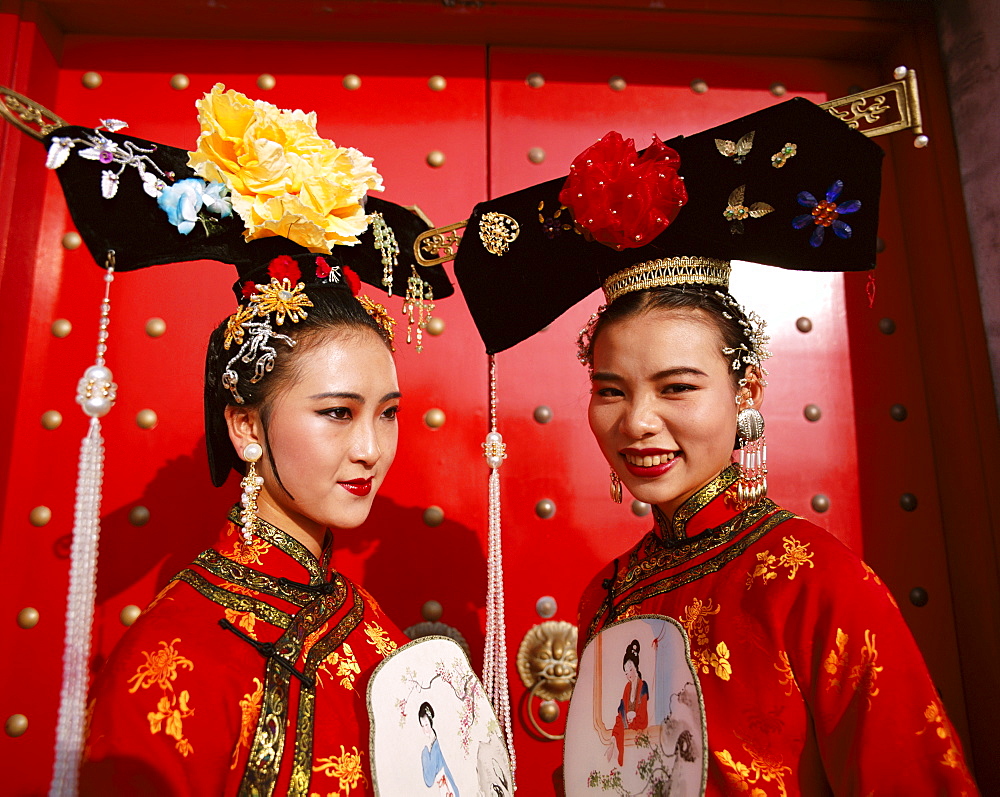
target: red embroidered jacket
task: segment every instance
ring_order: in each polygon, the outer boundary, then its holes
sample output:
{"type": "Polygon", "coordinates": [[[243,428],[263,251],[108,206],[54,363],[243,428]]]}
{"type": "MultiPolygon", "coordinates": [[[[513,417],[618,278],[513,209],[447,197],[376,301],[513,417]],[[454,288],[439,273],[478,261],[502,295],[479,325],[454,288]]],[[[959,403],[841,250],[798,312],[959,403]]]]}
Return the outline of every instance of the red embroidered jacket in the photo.
{"type": "MultiPolygon", "coordinates": [[[[892,597],[875,572],[830,534],[767,500],[740,513],[733,502],[738,466],[732,465],[683,505],[667,530],[653,529],[633,549],[600,572],[587,588],[580,605],[581,640],[584,644],[610,622],[641,614],[666,615],[679,621],[689,637],[691,662],[703,693],[709,763],[706,794],[769,797],[776,795],[973,795],[978,793],[920,653],[892,597]]],[[[616,672],[606,688],[617,691],[621,673],[616,672]]]]}
{"type": "Polygon", "coordinates": [[[263,522],[250,545],[243,542],[240,525],[230,520],[217,543],[171,580],[124,636],[93,685],[88,735],[81,775],[81,794],[205,795],[346,794],[356,797],[372,793],[368,754],[369,732],[365,687],[375,665],[406,640],[368,594],[332,569],[332,544],[327,545],[319,562],[291,536],[263,522]]]}

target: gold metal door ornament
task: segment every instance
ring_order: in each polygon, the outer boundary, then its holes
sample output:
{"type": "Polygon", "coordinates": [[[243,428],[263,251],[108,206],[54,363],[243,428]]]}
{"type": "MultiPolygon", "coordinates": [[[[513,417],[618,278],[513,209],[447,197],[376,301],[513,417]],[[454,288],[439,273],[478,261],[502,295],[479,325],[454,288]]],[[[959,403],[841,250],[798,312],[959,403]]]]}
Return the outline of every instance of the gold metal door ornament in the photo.
{"type": "Polygon", "coordinates": [[[529,691],[526,697],[528,702],[527,714],[535,731],[544,738],[550,740],[563,740],[563,734],[552,734],[542,729],[535,716],[535,711],[531,704],[532,698],[537,697],[543,701],[568,701],[572,695],[577,673],[577,648],[578,628],[569,622],[550,620],[533,627],[525,635],[520,645],[516,659],[518,671],[523,684],[529,691]]]}

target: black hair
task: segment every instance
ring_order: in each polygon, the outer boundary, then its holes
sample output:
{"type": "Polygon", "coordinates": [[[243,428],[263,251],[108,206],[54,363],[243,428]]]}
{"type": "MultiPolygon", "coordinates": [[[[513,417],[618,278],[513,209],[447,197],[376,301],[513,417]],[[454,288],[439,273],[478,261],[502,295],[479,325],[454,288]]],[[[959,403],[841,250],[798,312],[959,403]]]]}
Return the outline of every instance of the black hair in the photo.
{"type": "MultiPolygon", "coordinates": [[[[753,350],[753,343],[748,336],[746,327],[747,319],[731,296],[715,286],[667,286],[626,293],[616,299],[602,312],[593,329],[586,352],[587,362],[593,367],[594,344],[602,330],[607,324],[657,310],[689,309],[702,311],[718,331],[725,347],[738,350],[745,346],[747,350],[753,350]]],[[[730,370],[731,376],[736,387],[746,375],[747,365],[741,358],[739,368],[730,370]]]]}
{"type": "Polygon", "coordinates": [[[226,406],[240,406],[258,409],[264,436],[263,448],[279,484],[284,489],[268,440],[268,425],[273,399],[294,376],[297,357],[326,331],[338,329],[372,330],[391,348],[387,334],[342,283],[334,284],[315,283],[309,286],[306,292],[313,306],[307,308],[308,315],[295,324],[288,319],[280,326],[276,325],[272,314],[268,317],[274,331],[295,340],[294,347],[281,340],[272,340],[276,353],[272,368],[254,383],[256,359],[248,363],[236,357],[239,347],[234,342],[227,351],[224,345],[228,318],[220,323],[209,338],[206,360],[204,402],[206,435],[213,483],[219,487],[225,482],[231,468],[242,475],[247,467],[231,443],[225,418],[226,406]],[[243,401],[239,403],[223,382],[223,374],[228,368],[237,374],[236,387],[243,401]]]}
{"type": "Polygon", "coordinates": [[[626,664],[630,661],[634,664],[638,676],[641,681],[642,677],[639,665],[639,660],[640,644],[637,639],[633,639],[627,647],[623,660],[622,666],[624,670],[626,664]]]}
{"type": "Polygon", "coordinates": [[[418,722],[423,719],[426,718],[432,730],[433,728],[434,711],[431,705],[427,702],[423,702],[418,709],[418,722]]]}

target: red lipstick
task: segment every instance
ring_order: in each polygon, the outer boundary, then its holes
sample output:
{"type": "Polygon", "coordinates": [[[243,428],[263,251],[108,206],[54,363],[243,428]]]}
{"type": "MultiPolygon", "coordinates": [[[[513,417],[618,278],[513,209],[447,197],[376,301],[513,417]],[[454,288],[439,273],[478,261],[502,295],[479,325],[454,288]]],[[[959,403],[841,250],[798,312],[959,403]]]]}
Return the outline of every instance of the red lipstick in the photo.
{"type": "Polygon", "coordinates": [[[623,458],[626,469],[633,475],[642,478],[655,478],[661,476],[673,467],[679,459],[681,452],[654,448],[644,449],[633,449],[629,448],[619,452],[623,458]],[[629,461],[629,457],[641,459],[647,457],[651,458],[657,463],[649,465],[638,464],[629,461]],[[669,459],[663,459],[669,455],[673,456],[669,459]]]}
{"type": "Polygon", "coordinates": [[[367,496],[371,491],[373,479],[370,477],[366,479],[357,479],[349,481],[344,481],[338,482],[343,488],[353,495],[360,497],[367,496]]]}

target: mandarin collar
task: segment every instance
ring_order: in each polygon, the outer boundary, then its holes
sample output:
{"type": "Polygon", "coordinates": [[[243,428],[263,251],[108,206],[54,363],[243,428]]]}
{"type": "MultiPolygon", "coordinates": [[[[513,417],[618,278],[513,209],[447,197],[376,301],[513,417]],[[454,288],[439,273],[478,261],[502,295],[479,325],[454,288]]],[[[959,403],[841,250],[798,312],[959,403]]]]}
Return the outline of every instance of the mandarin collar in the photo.
{"type": "Polygon", "coordinates": [[[654,505],[653,510],[656,523],[652,532],[666,544],[672,546],[682,544],[702,533],[719,527],[740,513],[736,503],[733,487],[740,476],[740,466],[734,462],[722,471],[681,505],[671,521],[654,505]]]}
{"type": "MultiPolygon", "coordinates": [[[[319,560],[301,543],[286,532],[258,517],[256,537],[272,547],[272,551],[262,552],[258,559],[270,575],[287,575],[291,580],[312,585],[322,584],[330,581],[333,571],[333,536],[328,529],[319,560]],[[277,573],[279,569],[287,572],[277,573]],[[277,556],[273,550],[277,548],[277,556]]],[[[240,506],[234,506],[229,513],[230,530],[235,534],[237,547],[246,545],[242,538],[242,526],[240,522],[240,506]]]]}

